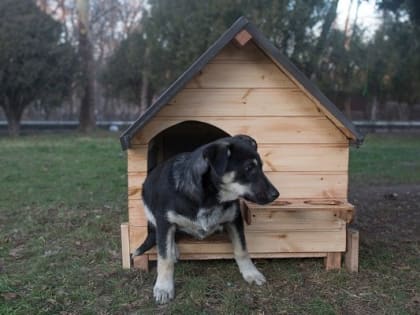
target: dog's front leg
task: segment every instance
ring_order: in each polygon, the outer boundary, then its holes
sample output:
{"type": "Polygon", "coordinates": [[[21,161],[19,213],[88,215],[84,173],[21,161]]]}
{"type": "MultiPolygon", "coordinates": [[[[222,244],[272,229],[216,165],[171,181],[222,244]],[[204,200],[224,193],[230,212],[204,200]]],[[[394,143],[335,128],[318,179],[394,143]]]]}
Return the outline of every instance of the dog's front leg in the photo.
{"type": "Polygon", "coordinates": [[[175,225],[164,224],[160,225],[158,223],[157,230],[157,242],[158,248],[157,271],[157,279],[154,288],[154,297],[157,303],[162,304],[167,303],[174,298],[174,264],[176,260],[175,237],[175,232],[176,228],[175,225]]]}
{"type": "Polygon", "coordinates": [[[248,251],[247,252],[242,216],[239,214],[235,221],[233,222],[226,223],[225,226],[231,239],[234,251],[234,256],[241,273],[244,279],[249,283],[255,283],[259,285],[265,284],[266,280],[264,276],[255,266],[250,258],[248,251]]]}

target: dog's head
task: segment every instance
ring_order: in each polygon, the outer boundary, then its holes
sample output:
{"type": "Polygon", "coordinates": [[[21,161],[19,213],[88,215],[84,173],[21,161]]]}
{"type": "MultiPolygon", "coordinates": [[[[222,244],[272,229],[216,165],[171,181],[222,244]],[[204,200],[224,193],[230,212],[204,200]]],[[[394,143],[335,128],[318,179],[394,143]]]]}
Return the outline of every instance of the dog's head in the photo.
{"type": "Polygon", "coordinates": [[[275,200],[280,194],[268,179],[263,172],[262,167],[262,161],[257,151],[257,142],[252,138],[245,135],[239,135],[232,137],[224,138],[204,146],[201,151],[198,163],[202,173],[209,177],[211,182],[217,189],[218,198],[220,202],[232,201],[241,198],[259,204],[266,204],[275,200]]]}

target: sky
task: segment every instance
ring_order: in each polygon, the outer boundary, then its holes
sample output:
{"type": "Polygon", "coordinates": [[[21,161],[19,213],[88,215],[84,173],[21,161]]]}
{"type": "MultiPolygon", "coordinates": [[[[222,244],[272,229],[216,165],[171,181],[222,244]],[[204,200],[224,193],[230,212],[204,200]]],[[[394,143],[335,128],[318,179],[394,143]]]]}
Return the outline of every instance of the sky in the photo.
{"type": "MultiPolygon", "coordinates": [[[[367,29],[367,36],[373,35],[374,31],[379,25],[379,14],[375,8],[375,0],[363,0],[360,5],[357,24],[367,29]]],[[[340,29],[344,29],[347,13],[351,0],[339,0],[337,11],[337,25],[340,29]]],[[[352,26],[355,18],[357,5],[358,0],[353,0],[352,7],[350,13],[350,20],[352,26]]]]}

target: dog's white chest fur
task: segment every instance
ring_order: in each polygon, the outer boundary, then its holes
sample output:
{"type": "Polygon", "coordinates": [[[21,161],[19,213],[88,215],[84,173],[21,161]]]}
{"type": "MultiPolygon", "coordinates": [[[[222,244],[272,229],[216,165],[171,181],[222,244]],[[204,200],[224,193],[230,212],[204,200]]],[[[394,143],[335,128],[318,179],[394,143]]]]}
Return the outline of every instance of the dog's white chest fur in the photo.
{"type": "Polygon", "coordinates": [[[193,236],[199,239],[202,239],[212,234],[217,230],[221,229],[221,224],[233,221],[236,215],[236,210],[234,206],[227,209],[223,209],[220,205],[216,207],[207,209],[208,208],[201,208],[198,212],[196,218],[192,220],[173,211],[170,211],[167,213],[168,221],[177,225],[180,230],[193,236]]]}

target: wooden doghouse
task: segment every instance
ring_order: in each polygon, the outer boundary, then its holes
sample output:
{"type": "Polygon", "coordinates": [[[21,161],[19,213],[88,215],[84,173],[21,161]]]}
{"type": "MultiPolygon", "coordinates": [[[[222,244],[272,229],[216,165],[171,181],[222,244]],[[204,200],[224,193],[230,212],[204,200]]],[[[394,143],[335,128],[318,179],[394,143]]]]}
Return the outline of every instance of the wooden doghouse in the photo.
{"type": "MultiPolygon", "coordinates": [[[[361,142],[362,138],[353,125],[288,59],[279,52],[254,25],[241,17],[159,97],[150,108],[121,135],[122,148],[128,152],[128,189],[129,221],[121,226],[122,240],[123,268],[131,267],[130,254],[145,240],[147,222],[143,209],[141,197],[142,184],[148,172],[157,164],[180,152],[190,151],[203,144],[228,135],[247,134],[256,139],[266,174],[281,193],[280,199],[269,205],[263,206],[248,203],[245,211],[247,248],[252,258],[309,257],[324,257],[327,269],[340,268],[342,254],[348,249],[346,264],[352,270],[357,270],[358,240],[357,232],[347,232],[347,224],[353,219],[354,207],[347,202],[349,144],[361,142]]],[[[178,242],[181,259],[210,259],[233,258],[232,247],[226,235],[216,235],[202,241],[183,239],[178,242]]],[[[148,260],[156,260],[156,250],[152,249],[144,255],[135,259],[134,265],[147,270],[148,260]]]]}

